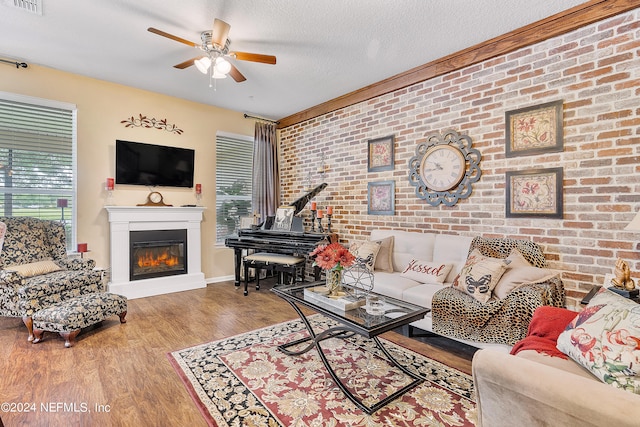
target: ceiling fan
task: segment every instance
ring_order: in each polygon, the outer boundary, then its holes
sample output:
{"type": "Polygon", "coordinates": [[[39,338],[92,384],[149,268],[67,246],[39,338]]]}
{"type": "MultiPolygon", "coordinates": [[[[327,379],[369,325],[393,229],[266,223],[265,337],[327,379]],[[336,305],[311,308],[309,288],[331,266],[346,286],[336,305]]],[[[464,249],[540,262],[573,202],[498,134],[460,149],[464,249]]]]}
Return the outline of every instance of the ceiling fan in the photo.
{"type": "Polygon", "coordinates": [[[202,50],[204,54],[173,66],[179,69],[184,69],[194,65],[204,74],[209,72],[213,78],[222,78],[229,74],[237,82],[241,82],[246,80],[245,76],[230,62],[226,58],[270,64],[276,64],[276,57],[271,55],[232,51],[229,50],[231,41],[228,37],[230,25],[222,20],[215,19],[212,30],[201,32],[201,45],[182,38],[165,32],[152,27],[147,28],[149,32],[162,36],[198,49],[202,50]]]}

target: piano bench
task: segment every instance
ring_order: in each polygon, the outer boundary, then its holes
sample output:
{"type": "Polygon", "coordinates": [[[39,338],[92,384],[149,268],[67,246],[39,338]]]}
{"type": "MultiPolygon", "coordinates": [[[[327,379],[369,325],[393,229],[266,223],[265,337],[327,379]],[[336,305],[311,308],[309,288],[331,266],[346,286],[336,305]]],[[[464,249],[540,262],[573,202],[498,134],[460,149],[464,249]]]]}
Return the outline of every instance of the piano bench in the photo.
{"type": "Polygon", "coordinates": [[[279,273],[279,284],[285,283],[285,279],[292,278],[294,283],[296,281],[297,273],[304,270],[306,258],[297,256],[263,252],[259,252],[244,257],[244,296],[248,295],[248,286],[249,268],[255,269],[256,281],[256,290],[260,290],[260,269],[273,270],[279,273]]]}

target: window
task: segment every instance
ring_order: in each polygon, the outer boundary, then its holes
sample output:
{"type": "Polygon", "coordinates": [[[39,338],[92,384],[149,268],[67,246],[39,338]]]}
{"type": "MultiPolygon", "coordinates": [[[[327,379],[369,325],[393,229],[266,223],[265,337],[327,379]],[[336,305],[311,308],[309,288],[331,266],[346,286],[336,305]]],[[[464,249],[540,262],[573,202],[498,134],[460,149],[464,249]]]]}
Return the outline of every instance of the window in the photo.
{"type": "Polygon", "coordinates": [[[72,105],[0,92],[0,216],[25,216],[64,221],[67,234],[67,247],[71,248],[75,240],[75,208],[76,143],[76,107],[72,105]]]}
{"type": "Polygon", "coordinates": [[[216,228],[216,244],[223,244],[227,236],[236,234],[241,217],[251,216],[252,181],[253,138],[236,135],[218,133],[216,140],[216,208],[217,221],[216,228]]]}

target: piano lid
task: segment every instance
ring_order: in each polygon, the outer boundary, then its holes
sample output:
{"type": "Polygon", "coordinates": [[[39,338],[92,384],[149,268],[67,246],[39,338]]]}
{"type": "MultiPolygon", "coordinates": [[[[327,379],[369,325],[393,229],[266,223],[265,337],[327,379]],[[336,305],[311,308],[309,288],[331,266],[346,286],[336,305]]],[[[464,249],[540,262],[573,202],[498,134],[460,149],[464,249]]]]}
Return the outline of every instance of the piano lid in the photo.
{"type": "Polygon", "coordinates": [[[327,183],[323,183],[307,193],[290,204],[290,206],[294,206],[295,210],[293,215],[297,215],[306,206],[308,202],[323,190],[327,185],[327,183]]]}

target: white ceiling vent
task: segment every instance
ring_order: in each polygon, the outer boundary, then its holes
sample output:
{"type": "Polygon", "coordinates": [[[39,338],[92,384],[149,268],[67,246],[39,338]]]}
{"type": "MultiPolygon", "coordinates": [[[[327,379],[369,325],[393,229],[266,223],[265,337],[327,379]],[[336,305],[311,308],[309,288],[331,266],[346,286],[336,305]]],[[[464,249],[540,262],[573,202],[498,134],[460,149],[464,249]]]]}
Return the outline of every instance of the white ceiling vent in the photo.
{"type": "Polygon", "coordinates": [[[42,15],[42,0],[13,0],[13,4],[16,8],[32,13],[39,15],[42,15]]]}

